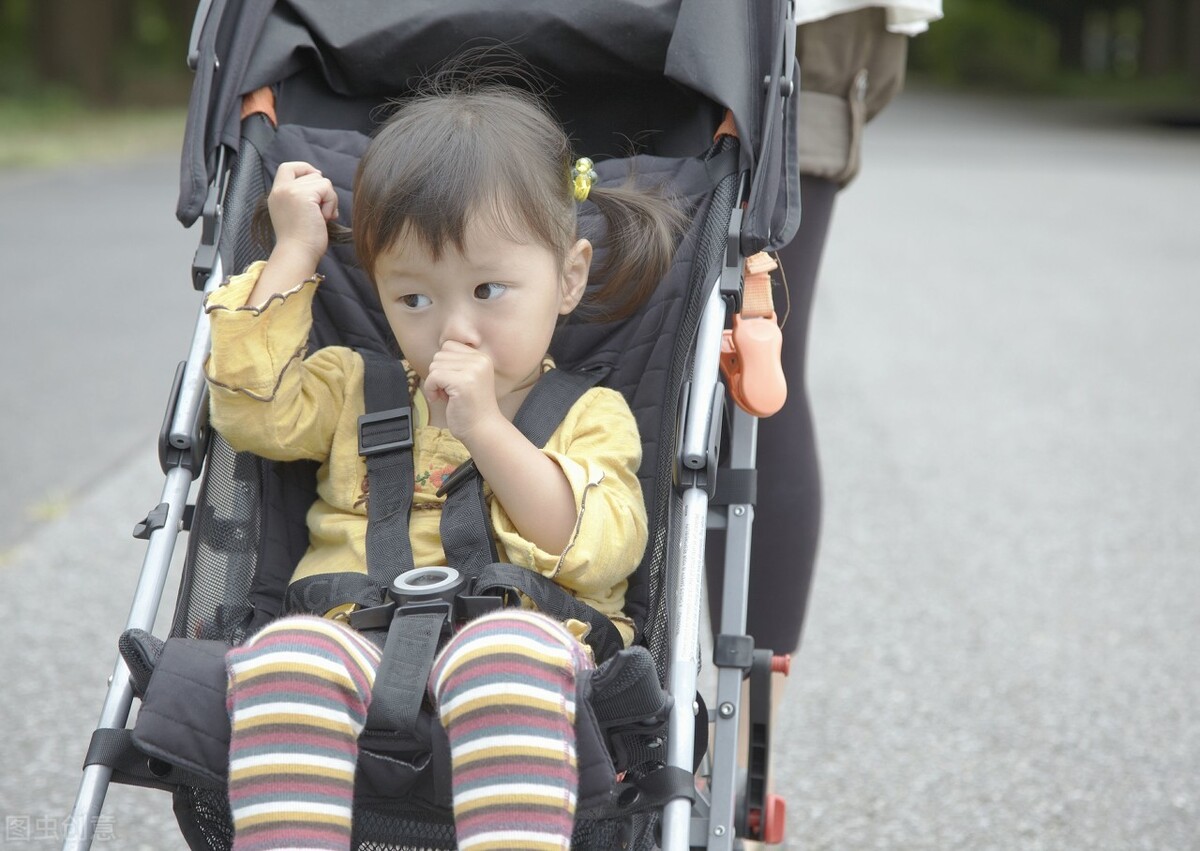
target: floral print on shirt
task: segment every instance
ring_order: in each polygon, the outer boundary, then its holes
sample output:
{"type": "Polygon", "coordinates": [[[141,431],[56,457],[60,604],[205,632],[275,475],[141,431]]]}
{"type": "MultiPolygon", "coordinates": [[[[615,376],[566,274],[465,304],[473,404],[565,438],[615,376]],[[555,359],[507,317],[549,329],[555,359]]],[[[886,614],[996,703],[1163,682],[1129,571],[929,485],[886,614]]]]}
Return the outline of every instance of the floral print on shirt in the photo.
{"type": "Polygon", "coordinates": [[[455,470],[454,466],[447,465],[434,469],[427,469],[415,476],[416,487],[420,490],[436,493],[455,470]]]}

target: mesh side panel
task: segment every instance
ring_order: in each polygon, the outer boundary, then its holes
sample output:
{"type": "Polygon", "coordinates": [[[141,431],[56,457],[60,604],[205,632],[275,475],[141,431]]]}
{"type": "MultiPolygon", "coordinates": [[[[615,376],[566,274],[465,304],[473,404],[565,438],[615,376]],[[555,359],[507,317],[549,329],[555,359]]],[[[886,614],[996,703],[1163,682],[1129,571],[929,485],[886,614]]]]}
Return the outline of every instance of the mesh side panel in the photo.
{"type": "MultiPolygon", "coordinates": [[[[355,811],[354,838],[352,845],[357,851],[451,851],[457,847],[452,820],[440,822],[431,819],[428,813],[398,810],[384,812],[358,807],[355,811]]],[[[613,851],[617,849],[649,849],[654,847],[653,827],[657,817],[640,814],[632,818],[581,820],[576,823],[571,844],[576,851],[613,851]]]]}
{"type": "Polygon", "coordinates": [[[171,636],[221,640],[236,644],[242,640],[252,612],[248,598],[256,566],[261,525],[260,510],[260,465],[254,456],[234,452],[218,434],[213,434],[203,483],[198,498],[171,636]]]}
{"type": "Polygon", "coordinates": [[[572,849],[589,849],[593,851],[607,851],[629,847],[631,826],[626,819],[610,819],[608,820],[582,821],[576,823],[571,845],[572,849]]]}
{"type": "Polygon", "coordinates": [[[673,495],[669,498],[669,510],[663,514],[667,522],[660,522],[656,528],[650,545],[655,548],[654,557],[649,575],[649,601],[645,642],[654,660],[661,684],[666,687],[668,677],[670,644],[670,622],[668,593],[670,578],[674,573],[675,561],[674,548],[668,548],[668,526],[673,524],[679,499],[673,495]]]}
{"type": "MultiPolygon", "coordinates": [[[[385,812],[362,806],[355,809],[352,847],[357,851],[452,851],[457,847],[452,819],[449,814],[439,815],[420,809],[406,809],[399,805],[385,812]]],[[[228,851],[232,846],[233,834],[231,813],[225,793],[204,789],[184,788],[175,793],[175,808],[189,846],[194,851],[228,851]]],[[[656,847],[655,831],[659,818],[657,813],[638,813],[629,818],[580,821],[576,823],[571,846],[578,851],[611,851],[618,849],[645,851],[656,847]]]]}
{"type": "Polygon", "coordinates": [[[630,837],[628,847],[631,851],[646,851],[659,848],[659,826],[661,822],[661,812],[654,811],[635,814],[630,821],[630,837]]]}
{"type": "Polygon", "coordinates": [[[233,839],[232,822],[227,798],[224,792],[186,787],[182,787],[174,793],[174,808],[182,833],[192,851],[227,851],[232,847],[233,839]]]}
{"type": "MultiPolygon", "coordinates": [[[[680,326],[667,385],[672,396],[663,407],[663,425],[659,434],[676,436],[679,394],[687,379],[696,335],[707,292],[704,283],[709,271],[722,265],[722,256],[725,251],[730,214],[736,197],[737,177],[732,175],[720,182],[713,194],[699,237],[691,272],[688,303],[680,326]]],[[[666,683],[670,635],[668,614],[670,582],[677,553],[670,545],[674,538],[681,504],[673,484],[674,470],[674,451],[661,454],[657,467],[654,489],[656,504],[652,506],[651,517],[655,524],[648,560],[648,611],[646,641],[658,668],[661,682],[666,683]]],[[[737,143],[726,137],[713,152],[713,157],[731,148],[737,143]]]]}
{"type": "MultiPolygon", "coordinates": [[[[457,847],[452,819],[448,814],[440,816],[421,809],[405,809],[402,802],[385,812],[361,806],[355,808],[352,847],[359,851],[452,851],[457,847]]],[[[185,837],[193,851],[229,851],[233,842],[232,816],[225,792],[204,789],[185,788],[176,793],[176,808],[185,837]]]]}
{"type": "MultiPolygon", "coordinates": [[[[257,565],[262,527],[261,464],[254,456],[235,453],[215,431],[211,440],[203,481],[198,496],[171,636],[223,640],[235,645],[243,640],[252,612],[248,596],[257,565]]],[[[259,150],[246,139],[232,168],[226,202],[222,253],[228,272],[238,272],[252,260],[262,257],[263,248],[253,242],[250,223],[258,200],[266,189],[259,150]]]]}
{"type": "MultiPolygon", "coordinates": [[[[231,174],[222,235],[222,256],[229,264],[226,269],[227,274],[240,273],[252,260],[265,259],[269,247],[258,244],[254,237],[252,221],[258,204],[269,188],[265,178],[260,150],[256,141],[244,135],[237,160],[231,174]]],[[[261,114],[247,118],[247,122],[265,123],[266,119],[261,114]]],[[[274,133],[267,131],[267,138],[274,133]]]]}

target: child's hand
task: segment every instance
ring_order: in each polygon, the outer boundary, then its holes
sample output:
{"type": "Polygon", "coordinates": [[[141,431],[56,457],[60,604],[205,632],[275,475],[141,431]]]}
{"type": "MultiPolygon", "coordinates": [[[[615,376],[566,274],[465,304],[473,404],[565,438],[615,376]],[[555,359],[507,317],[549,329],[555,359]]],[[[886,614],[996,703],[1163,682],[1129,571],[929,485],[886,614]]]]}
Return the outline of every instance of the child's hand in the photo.
{"type": "Polygon", "coordinates": [[[276,238],[276,250],[293,252],[312,260],[313,268],[328,247],[327,222],[337,218],[338,200],[331,181],[323,176],[319,170],[306,162],[288,162],[279,165],[268,199],[268,207],[276,238]]]}
{"type": "Polygon", "coordinates": [[[431,418],[434,422],[443,421],[452,434],[470,448],[471,437],[482,427],[486,427],[497,418],[503,420],[496,398],[494,370],[491,359],[483,352],[462,343],[447,341],[432,359],[423,387],[431,409],[431,418]]]}

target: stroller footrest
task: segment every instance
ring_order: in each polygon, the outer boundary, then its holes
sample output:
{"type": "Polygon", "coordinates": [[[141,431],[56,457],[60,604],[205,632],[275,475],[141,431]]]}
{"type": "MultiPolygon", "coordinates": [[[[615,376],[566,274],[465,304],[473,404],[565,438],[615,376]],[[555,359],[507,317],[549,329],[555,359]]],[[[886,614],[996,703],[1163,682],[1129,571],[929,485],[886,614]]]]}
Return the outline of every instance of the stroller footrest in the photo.
{"type": "Polygon", "coordinates": [[[123,784],[171,791],[181,784],[196,784],[195,776],[176,767],[147,755],[134,744],[131,730],[124,728],[97,728],[93,733],[84,761],[84,768],[94,765],[106,766],[112,770],[112,780],[123,784]]]}

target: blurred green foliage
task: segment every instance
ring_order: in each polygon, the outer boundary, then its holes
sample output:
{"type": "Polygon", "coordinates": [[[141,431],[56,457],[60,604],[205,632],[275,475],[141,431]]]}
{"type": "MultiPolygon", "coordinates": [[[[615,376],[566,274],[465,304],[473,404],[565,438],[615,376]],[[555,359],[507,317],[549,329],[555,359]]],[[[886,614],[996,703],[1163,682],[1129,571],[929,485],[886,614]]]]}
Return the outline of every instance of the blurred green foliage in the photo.
{"type": "Polygon", "coordinates": [[[29,62],[28,32],[30,16],[29,9],[31,0],[0,0],[0,93],[16,88],[21,76],[32,78],[32,69],[29,62]]]}
{"type": "Polygon", "coordinates": [[[1001,0],[949,0],[946,18],[934,24],[926,34],[912,40],[910,47],[910,69],[950,84],[1017,90],[1043,90],[1052,87],[1058,68],[1058,45],[1054,29],[1046,19],[1001,0]]]}
{"type": "Polygon", "coordinates": [[[1200,0],[946,0],[946,17],[932,26],[929,32],[911,41],[909,69],[913,76],[955,86],[1113,100],[1188,116],[1190,121],[1200,120],[1200,0]]]}
{"type": "MultiPolygon", "coordinates": [[[[945,0],[946,17],[912,42],[910,67],[915,74],[962,86],[1028,91],[1062,91],[1066,88],[1128,88],[1130,79],[1153,78],[1195,93],[1200,84],[1200,0],[945,0]]],[[[0,0],[0,100],[24,100],[50,104],[126,105],[183,104],[191,77],[185,66],[186,48],[197,0],[0,0]]]]}
{"type": "Polygon", "coordinates": [[[180,92],[186,93],[190,77],[185,64],[187,42],[197,0],[0,0],[0,97],[9,100],[55,100],[63,102],[73,99],[108,104],[178,102],[180,92]]]}

